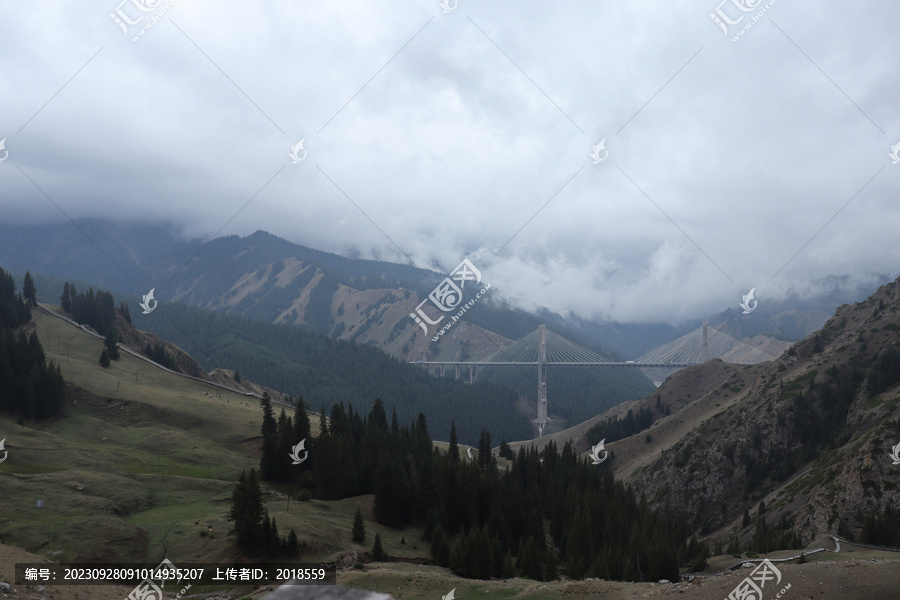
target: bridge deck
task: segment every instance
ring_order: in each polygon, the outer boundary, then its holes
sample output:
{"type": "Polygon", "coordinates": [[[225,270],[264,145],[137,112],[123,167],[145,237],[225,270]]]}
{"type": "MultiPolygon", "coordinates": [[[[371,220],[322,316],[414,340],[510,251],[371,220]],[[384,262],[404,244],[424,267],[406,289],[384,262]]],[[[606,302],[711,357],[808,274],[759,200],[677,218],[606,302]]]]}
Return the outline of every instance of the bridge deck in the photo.
{"type": "MultiPolygon", "coordinates": [[[[684,368],[692,366],[699,363],[676,363],[672,362],[656,363],[651,363],[628,361],[630,362],[546,362],[542,363],[545,367],[562,366],[605,366],[610,367],[677,368],[684,368]]],[[[487,367],[534,366],[538,365],[538,361],[526,362],[481,362],[477,361],[465,362],[433,361],[414,361],[407,363],[412,365],[435,366],[464,366],[487,367]]]]}

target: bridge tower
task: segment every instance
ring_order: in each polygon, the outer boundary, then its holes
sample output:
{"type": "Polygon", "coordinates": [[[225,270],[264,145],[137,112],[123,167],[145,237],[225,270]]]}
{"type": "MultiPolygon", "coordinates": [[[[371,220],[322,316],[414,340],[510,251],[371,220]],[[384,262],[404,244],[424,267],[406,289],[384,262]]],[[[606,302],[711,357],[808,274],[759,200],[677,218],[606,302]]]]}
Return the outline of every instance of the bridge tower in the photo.
{"type": "Polygon", "coordinates": [[[708,331],[708,322],[704,322],[703,325],[702,337],[703,341],[702,352],[703,361],[704,363],[709,361],[708,331]]]}
{"type": "Polygon", "coordinates": [[[542,323],[539,327],[538,351],[537,355],[538,371],[537,416],[536,423],[539,429],[539,436],[542,435],[543,429],[547,421],[547,396],[546,373],[546,350],[545,327],[542,323]]]}

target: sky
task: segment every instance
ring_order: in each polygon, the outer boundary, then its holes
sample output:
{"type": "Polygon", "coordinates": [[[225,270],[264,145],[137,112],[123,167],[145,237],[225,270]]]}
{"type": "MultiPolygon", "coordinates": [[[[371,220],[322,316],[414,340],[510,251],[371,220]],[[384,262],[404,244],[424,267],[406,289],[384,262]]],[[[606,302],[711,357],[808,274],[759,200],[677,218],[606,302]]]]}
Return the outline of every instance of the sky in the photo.
{"type": "Polygon", "coordinates": [[[900,3],[772,0],[570,1],[561,3],[457,0],[404,2],[294,1],[105,0],[101,1],[3,3],[0,16],[0,220],[9,223],[57,222],[87,217],[175,224],[187,236],[247,235],[261,228],[296,243],[349,256],[408,262],[448,273],[466,257],[478,266],[493,295],[528,310],[543,307],[565,314],[627,322],[679,322],[735,307],[752,287],[758,302],[814,294],[822,278],[835,274],[857,283],[900,274],[898,189],[900,128],[900,3]]]}

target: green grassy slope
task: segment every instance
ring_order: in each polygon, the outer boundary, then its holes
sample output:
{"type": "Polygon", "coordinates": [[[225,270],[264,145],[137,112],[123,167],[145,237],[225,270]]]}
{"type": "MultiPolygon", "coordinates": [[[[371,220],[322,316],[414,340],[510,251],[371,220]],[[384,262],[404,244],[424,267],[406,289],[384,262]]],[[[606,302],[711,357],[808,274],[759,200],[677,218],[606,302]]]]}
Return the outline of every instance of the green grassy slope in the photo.
{"type": "MultiPolygon", "coordinates": [[[[106,370],[97,365],[103,342],[58,319],[35,311],[35,327],[49,358],[58,363],[68,384],[68,402],[64,416],[51,422],[18,424],[7,416],[0,414],[0,436],[5,436],[8,459],[0,465],[0,541],[58,560],[154,561],[166,556],[174,562],[234,560],[227,516],[232,488],[241,470],[259,465],[261,411],[256,400],[163,371],[125,353],[106,370]],[[39,498],[45,501],[45,509],[34,507],[39,498]],[[214,531],[208,533],[205,522],[211,522],[214,531]]],[[[427,543],[411,548],[421,537],[421,531],[390,531],[370,521],[366,546],[349,541],[350,524],[357,504],[371,520],[371,497],[352,498],[337,502],[289,502],[281,491],[264,487],[264,502],[283,534],[293,528],[308,547],[303,560],[322,560],[347,551],[368,549],[376,531],[381,532],[388,552],[395,556],[427,556],[427,543]],[[399,544],[404,535],[409,543],[399,544]]]]}

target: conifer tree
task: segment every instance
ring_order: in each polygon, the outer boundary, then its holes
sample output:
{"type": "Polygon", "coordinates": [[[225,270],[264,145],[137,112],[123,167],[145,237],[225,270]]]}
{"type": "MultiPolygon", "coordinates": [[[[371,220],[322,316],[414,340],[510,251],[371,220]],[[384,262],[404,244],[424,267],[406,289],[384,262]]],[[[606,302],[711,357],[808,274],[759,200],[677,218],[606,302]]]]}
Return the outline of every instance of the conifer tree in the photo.
{"type": "Polygon", "coordinates": [[[103,367],[110,367],[110,361],[108,353],[106,348],[104,348],[100,356],[99,360],[99,364],[103,367]]]}
{"type": "Polygon", "coordinates": [[[65,281],[63,291],[60,299],[60,303],[62,310],[70,314],[72,310],[71,294],[71,290],[69,282],[65,281]]]}
{"type": "Polygon", "coordinates": [[[276,466],[274,475],[275,481],[282,482],[287,481],[289,476],[292,461],[290,457],[293,444],[291,442],[293,435],[293,429],[290,417],[287,417],[284,408],[282,408],[280,414],[277,425],[278,429],[277,445],[275,456],[276,459],[275,464],[276,466]]]}
{"type": "Polygon", "coordinates": [[[364,543],[366,536],[366,530],[364,521],[359,507],[357,507],[352,527],[352,540],[358,543],[364,543]]]}
{"type": "Polygon", "coordinates": [[[300,550],[301,550],[297,534],[292,528],[287,538],[285,546],[285,553],[289,556],[294,557],[300,554],[300,550]]]}
{"type": "Polygon", "coordinates": [[[505,440],[501,440],[499,448],[499,456],[506,459],[510,460],[514,460],[515,456],[510,446],[505,440]]]}
{"type": "Polygon", "coordinates": [[[451,426],[449,440],[449,446],[448,453],[453,461],[458,462],[460,458],[456,430],[454,421],[451,421],[451,426]]]}
{"type": "Polygon", "coordinates": [[[493,458],[491,450],[490,437],[490,433],[485,430],[482,430],[480,435],[478,461],[479,469],[483,472],[493,467],[493,458]]]}
{"type": "Polygon", "coordinates": [[[311,430],[309,417],[305,408],[302,396],[296,402],[293,421],[294,431],[294,444],[299,443],[302,439],[307,439],[306,449],[309,449],[311,440],[309,439],[311,430]]]}
{"type": "Polygon", "coordinates": [[[262,447],[262,455],[260,461],[260,476],[263,481],[274,481],[278,470],[277,463],[277,436],[273,433],[264,435],[262,447]]]}
{"type": "Polygon", "coordinates": [[[104,340],[105,347],[109,358],[113,360],[120,360],[120,354],[117,346],[118,338],[118,333],[114,326],[107,333],[104,340]]]}
{"type": "Polygon", "coordinates": [[[264,392],[263,396],[260,402],[263,409],[263,418],[261,432],[264,437],[268,434],[277,434],[277,423],[274,417],[274,412],[267,392],[264,392]]]}
{"type": "Polygon", "coordinates": [[[377,532],[376,534],[372,550],[373,561],[384,561],[387,556],[383,548],[382,542],[380,536],[377,532]]]}
{"type": "MultiPolygon", "coordinates": [[[[376,398],[374,405],[369,414],[369,423],[385,431],[388,429],[388,424],[385,410],[382,402],[380,398],[376,398]]],[[[396,413],[394,413],[394,418],[396,418],[396,413]]]]}
{"type": "Polygon", "coordinates": [[[129,306],[124,301],[120,301],[119,311],[123,318],[130,324],[132,323],[132,318],[130,312],[129,306]]]}
{"type": "Polygon", "coordinates": [[[251,469],[249,475],[243,470],[232,494],[232,506],[227,520],[233,521],[239,550],[243,553],[252,556],[258,554],[264,546],[266,540],[262,536],[264,519],[267,515],[262,503],[260,486],[256,474],[255,469],[251,469]]]}
{"type": "Polygon", "coordinates": [[[420,432],[426,436],[428,436],[428,432],[427,421],[426,416],[420,411],[417,417],[416,427],[420,432]]]}
{"type": "Polygon", "coordinates": [[[320,434],[319,439],[326,437],[330,434],[324,406],[321,409],[319,423],[320,434]]]}
{"type": "Polygon", "coordinates": [[[24,276],[22,297],[28,302],[30,307],[36,307],[37,305],[36,291],[33,279],[29,270],[24,276]]]}

